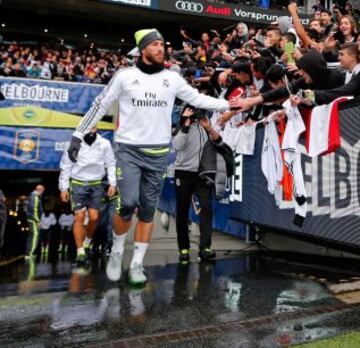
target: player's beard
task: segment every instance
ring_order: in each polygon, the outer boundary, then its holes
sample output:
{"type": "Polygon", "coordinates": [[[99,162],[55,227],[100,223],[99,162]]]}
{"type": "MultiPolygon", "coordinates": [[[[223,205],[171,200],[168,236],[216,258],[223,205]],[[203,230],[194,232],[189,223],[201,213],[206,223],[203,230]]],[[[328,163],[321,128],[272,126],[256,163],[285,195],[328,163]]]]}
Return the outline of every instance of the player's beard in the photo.
{"type": "Polygon", "coordinates": [[[146,54],[146,59],[150,62],[155,65],[162,65],[164,64],[165,56],[166,55],[162,54],[161,58],[160,55],[158,56],[150,54],[146,54]]]}

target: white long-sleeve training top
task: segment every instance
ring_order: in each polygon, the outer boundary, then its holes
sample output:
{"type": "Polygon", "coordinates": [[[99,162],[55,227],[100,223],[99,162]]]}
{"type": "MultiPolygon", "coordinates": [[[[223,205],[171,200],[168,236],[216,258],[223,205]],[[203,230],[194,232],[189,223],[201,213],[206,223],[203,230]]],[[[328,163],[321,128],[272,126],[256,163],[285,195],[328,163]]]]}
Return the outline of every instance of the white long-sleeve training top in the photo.
{"type": "Polygon", "coordinates": [[[40,228],[45,229],[43,230],[48,230],[51,226],[56,225],[57,221],[55,215],[52,213],[50,213],[47,217],[44,212],[41,216],[40,224],[40,228]]]}
{"type": "Polygon", "coordinates": [[[72,214],[61,214],[61,215],[59,219],[59,223],[61,227],[69,227],[73,225],[74,221],[74,215],[72,214]]]}
{"type": "Polygon", "coordinates": [[[95,142],[90,146],[84,142],[82,142],[76,164],[71,161],[68,156],[67,150],[65,150],[60,163],[59,190],[61,191],[65,191],[69,189],[69,181],[72,179],[83,181],[92,181],[101,180],[105,175],[107,173],[108,180],[110,185],[116,186],[116,162],[114,153],[110,141],[97,134],[95,142]]]}
{"type": "Polygon", "coordinates": [[[113,102],[117,100],[119,104],[119,111],[117,127],[115,134],[115,141],[140,147],[160,147],[169,146],[171,138],[171,114],[176,97],[197,108],[212,110],[225,110],[229,108],[229,102],[201,94],[191,86],[176,72],[165,69],[158,73],[146,74],[136,67],[132,67],[118,71],[104,90],[95,100],[92,106],[83,118],[74,135],[81,138],[105,115],[113,102]]]}

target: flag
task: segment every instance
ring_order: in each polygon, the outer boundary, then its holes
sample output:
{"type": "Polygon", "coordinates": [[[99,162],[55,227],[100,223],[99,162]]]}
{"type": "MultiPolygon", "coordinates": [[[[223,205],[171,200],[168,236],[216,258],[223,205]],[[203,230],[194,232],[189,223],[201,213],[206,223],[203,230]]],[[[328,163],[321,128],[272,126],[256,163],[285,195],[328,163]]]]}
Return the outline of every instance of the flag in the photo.
{"type": "Polygon", "coordinates": [[[343,102],[351,98],[348,97],[341,97],[329,104],[315,107],[311,111],[308,116],[306,122],[307,123],[305,136],[306,140],[306,149],[309,156],[314,157],[321,155],[325,155],[336,151],[341,145],[341,140],[339,120],[339,114],[338,107],[339,103],[343,102]]]}

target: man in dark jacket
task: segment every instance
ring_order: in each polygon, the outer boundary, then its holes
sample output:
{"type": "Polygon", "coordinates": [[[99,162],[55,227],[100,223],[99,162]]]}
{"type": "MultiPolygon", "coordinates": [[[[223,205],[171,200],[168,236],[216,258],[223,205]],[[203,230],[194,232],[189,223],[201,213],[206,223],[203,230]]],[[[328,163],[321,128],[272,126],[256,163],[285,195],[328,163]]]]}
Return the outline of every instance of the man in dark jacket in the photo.
{"type": "Polygon", "coordinates": [[[41,197],[45,190],[45,187],[42,185],[37,185],[34,191],[30,194],[29,198],[29,202],[27,208],[27,218],[29,229],[30,236],[30,240],[28,243],[26,258],[34,258],[35,254],[39,241],[39,226],[41,215],[43,211],[41,200],[41,197]]]}
{"type": "Polygon", "coordinates": [[[311,50],[302,56],[297,63],[299,70],[299,74],[301,77],[289,83],[288,87],[282,87],[271,90],[260,95],[254,98],[247,98],[241,101],[240,100],[241,107],[240,111],[246,111],[259,104],[271,102],[289,97],[290,93],[295,94],[300,90],[310,89],[315,90],[328,90],[343,86],[345,79],[344,75],[340,71],[328,69],[325,61],[320,53],[315,50],[311,50]]]}
{"type": "Polygon", "coordinates": [[[352,96],[356,97],[360,95],[360,74],[358,73],[355,75],[353,75],[349,83],[337,88],[329,90],[314,90],[314,100],[317,105],[327,104],[340,97],[345,96],[352,96]]]}
{"type": "Polygon", "coordinates": [[[5,203],[6,199],[1,189],[0,190],[0,250],[3,245],[4,239],[4,235],[7,219],[7,212],[5,203]]]}
{"type": "Polygon", "coordinates": [[[360,95],[360,58],[357,43],[346,43],[341,46],[340,55],[339,53],[340,59],[341,67],[347,71],[345,80],[343,85],[339,87],[332,89],[322,89],[324,90],[317,89],[315,90],[312,98],[309,98],[318,105],[327,104],[340,97],[347,96],[353,96],[355,97],[360,95]]]}

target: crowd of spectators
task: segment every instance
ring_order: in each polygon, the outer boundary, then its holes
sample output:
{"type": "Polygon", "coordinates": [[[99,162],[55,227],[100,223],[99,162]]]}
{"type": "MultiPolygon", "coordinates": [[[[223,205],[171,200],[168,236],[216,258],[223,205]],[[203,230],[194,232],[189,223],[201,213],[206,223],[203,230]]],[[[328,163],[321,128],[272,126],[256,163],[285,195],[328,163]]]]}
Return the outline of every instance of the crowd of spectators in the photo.
{"type": "MultiPolygon", "coordinates": [[[[300,20],[296,3],[290,4],[288,8],[290,16],[279,17],[276,22],[267,27],[249,27],[244,23],[240,23],[227,31],[219,32],[215,30],[210,30],[202,34],[199,40],[192,38],[190,33],[185,30],[180,31],[183,42],[181,49],[170,46],[166,46],[166,66],[180,70],[190,83],[202,86],[209,92],[214,93],[214,88],[218,83],[214,77],[218,75],[222,83],[226,72],[219,74],[220,70],[228,70],[235,64],[243,63],[252,66],[260,65],[264,76],[269,67],[277,66],[293,76],[297,69],[296,63],[304,53],[311,49],[317,50],[329,65],[339,66],[339,50],[343,43],[360,42],[358,32],[359,17],[352,9],[350,4],[346,4],[342,9],[335,5],[332,11],[320,7],[320,1],[308,26],[304,27],[300,20]],[[289,42],[294,46],[290,57],[288,47],[289,42]]],[[[5,76],[37,78],[81,82],[89,82],[106,84],[118,69],[127,66],[132,63],[132,58],[115,51],[107,51],[91,48],[82,50],[61,45],[53,49],[46,46],[36,46],[13,43],[8,45],[0,45],[0,75],[5,76]]],[[[257,80],[257,76],[252,69],[250,73],[250,80],[257,80]]]]}
{"type": "MultiPolygon", "coordinates": [[[[316,9],[307,26],[303,25],[299,16],[297,3],[291,3],[288,7],[289,16],[280,17],[266,28],[252,28],[244,23],[238,23],[231,31],[219,33],[215,29],[204,32],[199,39],[192,38],[191,33],[181,29],[180,34],[184,40],[182,49],[176,51],[171,47],[167,48],[167,66],[182,73],[188,82],[203,92],[211,95],[229,98],[241,96],[243,100],[243,111],[248,111],[248,117],[256,120],[270,112],[271,108],[266,111],[268,103],[286,99],[289,94],[285,82],[292,88],[291,92],[296,94],[299,90],[321,90],[312,95],[316,102],[327,103],[339,96],[360,94],[360,63],[359,55],[360,37],[358,30],[359,18],[348,3],[343,7],[335,6],[330,10],[323,8],[316,9]],[[333,93],[321,91],[341,87],[333,93]],[[280,87],[280,92],[273,92],[280,87]]],[[[228,111],[221,118],[220,123],[226,123],[237,113],[228,111]]]]}
{"type": "Polygon", "coordinates": [[[110,51],[100,51],[92,48],[83,50],[71,49],[61,45],[56,49],[52,49],[46,46],[38,46],[17,44],[15,43],[0,46],[0,75],[5,76],[50,79],[64,81],[83,82],[98,83],[105,84],[110,80],[115,71],[122,67],[127,66],[127,58],[118,52],[110,51]]]}

